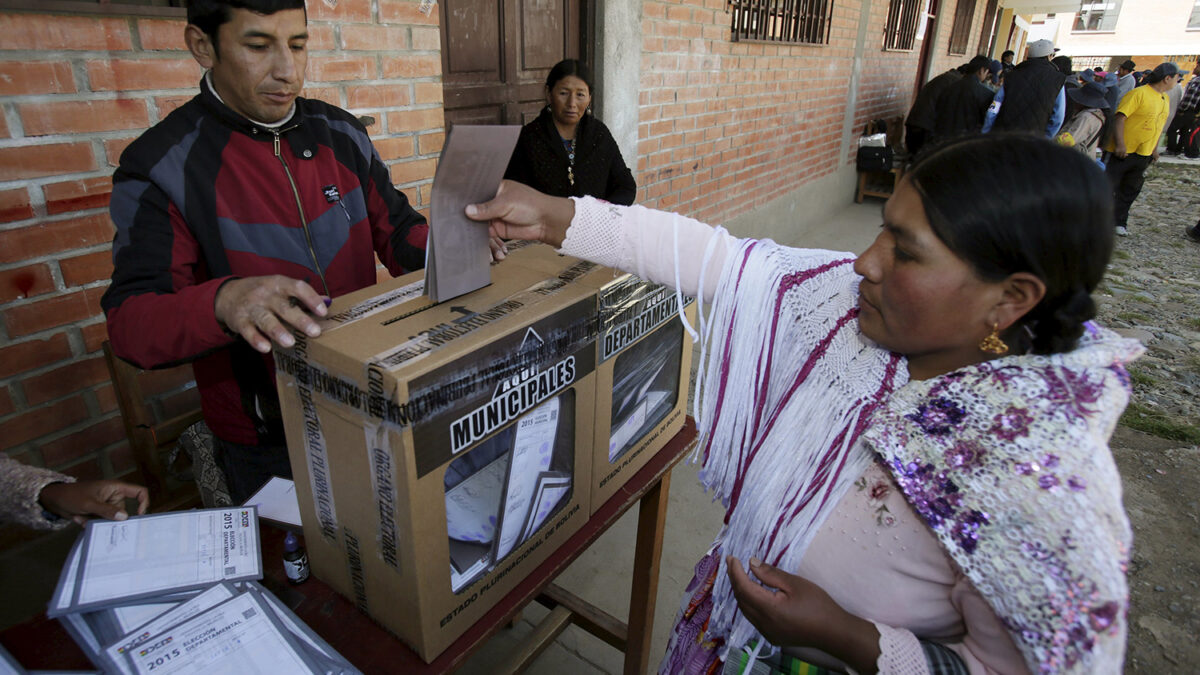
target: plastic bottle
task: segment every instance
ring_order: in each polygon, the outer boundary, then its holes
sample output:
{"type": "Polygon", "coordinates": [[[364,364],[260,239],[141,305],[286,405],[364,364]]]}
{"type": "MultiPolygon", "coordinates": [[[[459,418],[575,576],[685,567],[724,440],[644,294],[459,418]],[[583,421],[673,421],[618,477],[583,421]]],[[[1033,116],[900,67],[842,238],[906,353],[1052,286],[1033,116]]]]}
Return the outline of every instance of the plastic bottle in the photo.
{"type": "Polygon", "coordinates": [[[309,578],[308,560],[306,552],[295,533],[289,531],[285,537],[283,563],[288,581],[293,584],[300,584],[309,578]]]}

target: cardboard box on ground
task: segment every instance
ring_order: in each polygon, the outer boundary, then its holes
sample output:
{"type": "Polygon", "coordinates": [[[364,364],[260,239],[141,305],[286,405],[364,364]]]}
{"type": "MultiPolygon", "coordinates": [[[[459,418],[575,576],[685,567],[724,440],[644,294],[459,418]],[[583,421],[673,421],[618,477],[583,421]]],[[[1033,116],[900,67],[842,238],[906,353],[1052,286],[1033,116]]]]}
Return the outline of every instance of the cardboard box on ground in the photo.
{"type": "Polygon", "coordinates": [[[427,662],[435,658],[581,527],[599,504],[593,493],[612,495],[682,425],[691,349],[686,338],[664,337],[637,352],[636,347],[680,327],[670,317],[648,338],[626,337],[627,351],[606,357],[601,351],[605,319],[618,320],[644,305],[662,314],[653,293],[609,269],[554,253],[548,246],[521,247],[514,259],[493,267],[492,285],[438,306],[422,295],[422,273],[408,275],[336,299],[318,340],[298,338],[296,348],[276,352],[277,381],[312,572],[404,640],[427,662]],[[620,280],[620,292],[610,291],[610,305],[627,310],[603,312],[604,288],[620,280]],[[608,435],[611,427],[622,435],[610,462],[608,435]],[[597,397],[598,375],[606,374],[605,392],[597,397]],[[602,467],[609,479],[598,489],[597,467],[602,467]],[[619,394],[608,394],[615,379],[619,394]]]}

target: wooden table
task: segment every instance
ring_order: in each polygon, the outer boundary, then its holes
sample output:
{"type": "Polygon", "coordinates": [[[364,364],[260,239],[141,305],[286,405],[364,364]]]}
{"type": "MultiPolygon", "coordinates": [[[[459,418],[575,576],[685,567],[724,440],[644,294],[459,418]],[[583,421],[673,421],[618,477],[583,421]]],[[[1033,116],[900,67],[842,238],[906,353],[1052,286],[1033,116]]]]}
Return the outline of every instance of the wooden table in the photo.
{"type": "MultiPolygon", "coordinates": [[[[442,673],[455,671],[492,636],[513,622],[529,601],[536,600],[552,610],[506,663],[496,665],[495,673],[521,672],[572,623],[625,652],[625,674],[644,674],[648,664],[671,468],[689,451],[697,435],[694,423],[689,417],[684,428],[575,534],[431,664],[425,664],[418,655],[325,584],[314,578],[297,587],[286,584],[281,564],[270,564],[282,558],[282,532],[268,528],[263,530],[263,553],[267,574],[262,583],[353,664],[368,675],[390,672],[419,673],[442,673]],[[576,559],[635,503],[640,505],[628,622],[623,622],[551,582],[576,559]]],[[[0,643],[28,670],[88,670],[94,668],[57,621],[42,616],[0,632],[0,643]]]]}

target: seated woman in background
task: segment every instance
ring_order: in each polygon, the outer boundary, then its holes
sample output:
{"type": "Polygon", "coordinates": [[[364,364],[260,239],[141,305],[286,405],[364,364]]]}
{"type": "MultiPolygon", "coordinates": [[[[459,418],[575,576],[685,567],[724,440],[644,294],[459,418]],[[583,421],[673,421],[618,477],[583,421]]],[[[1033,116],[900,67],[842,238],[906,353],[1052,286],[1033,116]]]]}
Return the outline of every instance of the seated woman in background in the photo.
{"type": "Polygon", "coordinates": [[[679,215],[580,199],[552,199],[506,181],[492,202],[466,207],[469,218],[490,221],[496,236],[538,239],[569,253],[676,287],[700,300],[701,355],[695,395],[701,480],[727,507],[724,526],[688,588],[660,673],[747,672],[753,656],[770,655],[776,668],[795,673],[797,658],[828,668],[866,673],[1120,673],[1125,649],[1131,530],[1121,502],[1121,483],[1107,443],[1131,391],[1124,365],[1142,352],[1140,345],[1093,324],[1093,294],[1113,250],[1112,203],[1103,173],[1085,156],[1034,136],[990,134],[950,142],[918,159],[884,207],[880,234],[862,255],[784,247],[767,240],[744,240],[679,215]]]}
{"type": "Polygon", "coordinates": [[[612,203],[627,205],[632,204],[636,195],[636,183],[607,127],[591,113],[593,87],[592,79],[586,68],[577,60],[567,59],[555,65],[546,80],[547,105],[535,119],[523,127],[504,178],[521,182],[549,195],[564,197],[593,196],[612,203]]]}

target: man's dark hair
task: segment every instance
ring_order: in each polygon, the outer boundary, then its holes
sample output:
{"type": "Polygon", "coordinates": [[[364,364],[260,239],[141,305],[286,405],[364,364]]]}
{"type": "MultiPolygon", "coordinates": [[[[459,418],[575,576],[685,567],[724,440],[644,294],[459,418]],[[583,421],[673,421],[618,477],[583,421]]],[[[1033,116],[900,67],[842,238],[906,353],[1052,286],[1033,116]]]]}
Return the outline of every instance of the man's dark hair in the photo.
{"type": "Polygon", "coordinates": [[[1001,54],[1002,60],[1005,58],[1014,56],[1014,51],[1010,50],[1006,50],[1001,54]]]}
{"type": "Polygon", "coordinates": [[[220,26],[232,19],[232,9],[244,9],[263,15],[270,15],[283,10],[301,9],[306,11],[304,0],[191,0],[188,5],[187,12],[188,23],[197,26],[209,37],[215,48],[217,47],[217,34],[220,26]]]}
{"type": "Polygon", "coordinates": [[[1054,65],[1065,75],[1070,75],[1072,72],[1072,60],[1069,56],[1061,55],[1053,58],[1050,62],[1054,65]]]}
{"type": "Polygon", "coordinates": [[[959,69],[964,74],[973,74],[978,73],[979,70],[989,68],[991,61],[987,56],[981,55],[977,55],[959,69]]]}
{"type": "Polygon", "coordinates": [[[1119,67],[1131,72],[1136,70],[1136,63],[1131,60],[1125,60],[1119,67]]]}
{"type": "Polygon", "coordinates": [[[991,133],[949,141],[921,155],[905,177],[918,191],[931,226],[938,238],[984,280],[997,281],[1017,272],[1029,272],[1042,280],[1046,287],[1044,299],[1017,323],[1030,331],[1016,330],[1018,346],[1038,354],[1062,353],[1073,349],[1084,330],[1084,323],[1095,316],[1096,308],[1091,295],[1102,279],[1114,245],[1113,202],[1109,183],[1092,158],[1034,135],[991,133]]]}

